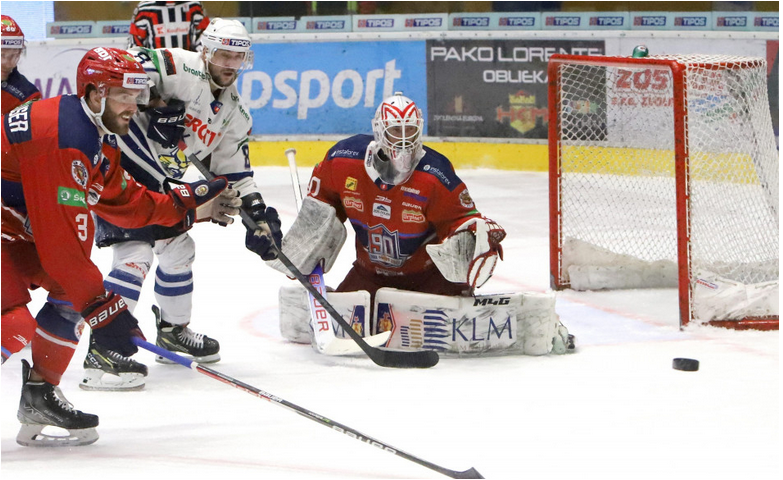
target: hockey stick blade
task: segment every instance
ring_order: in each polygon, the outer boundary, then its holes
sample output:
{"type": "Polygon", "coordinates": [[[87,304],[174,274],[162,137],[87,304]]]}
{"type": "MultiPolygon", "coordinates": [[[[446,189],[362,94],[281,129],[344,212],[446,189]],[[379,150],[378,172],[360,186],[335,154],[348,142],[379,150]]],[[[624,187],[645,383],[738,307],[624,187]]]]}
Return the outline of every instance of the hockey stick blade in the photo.
{"type": "Polygon", "coordinates": [[[330,315],[358,345],[373,362],[380,366],[396,368],[430,368],[438,363],[439,357],[436,352],[423,350],[415,351],[398,351],[375,348],[370,346],[343,318],[335,309],[281,251],[277,250],[279,259],[310,293],[327,311],[330,315]]]}
{"type": "MultiPolygon", "coordinates": [[[[368,345],[361,336],[353,330],[337,311],[316,289],[293,264],[273,241],[272,245],[278,258],[295,277],[318,301],[358,345],[373,362],[379,366],[397,368],[430,368],[438,363],[439,357],[436,352],[423,350],[415,351],[398,351],[384,350],[368,345]]],[[[207,180],[212,180],[215,176],[195,155],[191,154],[187,158],[207,180]]],[[[257,230],[257,225],[245,208],[240,207],[240,216],[247,230],[253,231],[257,230]]]]}
{"type": "Polygon", "coordinates": [[[484,478],[473,468],[460,472],[442,467],[395,448],[378,440],[363,434],[351,428],[295,404],[226,375],[187,359],[177,354],[150,343],[138,337],[132,337],[131,341],[137,346],[168,359],[178,364],[257,397],[262,398],[296,413],[331,429],[367,444],[371,445],[435,471],[451,478],[464,478],[479,479],[484,478]]]}
{"type": "MultiPolygon", "coordinates": [[[[334,338],[326,347],[322,348],[318,347],[319,352],[326,355],[336,356],[356,354],[362,352],[361,348],[354,341],[340,338],[334,338]]],[[[382,332],[384,333],[374,335],[363,338],[370,346],[376,347],[385,345],[390,336],[391,332],[382,332]]]]}

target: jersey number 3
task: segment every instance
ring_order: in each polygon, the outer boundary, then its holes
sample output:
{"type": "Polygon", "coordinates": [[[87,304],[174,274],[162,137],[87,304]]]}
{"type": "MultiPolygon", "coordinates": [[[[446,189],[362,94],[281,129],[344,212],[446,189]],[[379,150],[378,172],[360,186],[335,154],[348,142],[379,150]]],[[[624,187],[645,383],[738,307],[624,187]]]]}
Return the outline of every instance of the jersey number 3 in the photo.
{"type": "Polygon", "coordinates": [[[83,242],[88,239],[88,220],[89,218],[87,214],[81,213],[83,214],[77,214],[75,218],[76,223],[77,227],[78,237],[83,242]]]}

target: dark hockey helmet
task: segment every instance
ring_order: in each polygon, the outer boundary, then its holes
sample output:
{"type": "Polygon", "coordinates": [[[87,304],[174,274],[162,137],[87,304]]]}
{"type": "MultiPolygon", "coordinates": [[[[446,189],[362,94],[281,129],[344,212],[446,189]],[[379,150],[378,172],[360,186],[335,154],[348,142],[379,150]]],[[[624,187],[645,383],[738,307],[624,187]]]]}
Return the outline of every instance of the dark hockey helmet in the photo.
{"type": "Polygon", "coordinates": [[[105,47],[97,47],[87,52],[80,62],[77,69],[77,93],[79,97],[85,97],[88,85],[93,85],[103,98],[110,95],[110,88],[117,87],[120,94],[125,91],[128,96],[133,95],[137,104],[146,104],[149,100],[149,78],[140,63],[127,51],[115,48],[105,47]]]}

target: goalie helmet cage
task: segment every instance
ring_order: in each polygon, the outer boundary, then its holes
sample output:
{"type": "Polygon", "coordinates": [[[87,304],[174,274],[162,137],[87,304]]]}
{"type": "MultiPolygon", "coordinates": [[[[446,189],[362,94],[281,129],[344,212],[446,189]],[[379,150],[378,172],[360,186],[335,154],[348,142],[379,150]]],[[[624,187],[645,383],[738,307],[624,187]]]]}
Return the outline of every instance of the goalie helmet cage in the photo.
{"type": "Polygon", "coordinates": [[[691,321],[736,329],[778,330],[778,156],[768,103],[765,59],[714,55],[670,55],[641,58],[561,55],[556,53],[549,62],[550,268],[552,288],[590,290],[621,288],[678,287],[681,329],[691,321]]]}

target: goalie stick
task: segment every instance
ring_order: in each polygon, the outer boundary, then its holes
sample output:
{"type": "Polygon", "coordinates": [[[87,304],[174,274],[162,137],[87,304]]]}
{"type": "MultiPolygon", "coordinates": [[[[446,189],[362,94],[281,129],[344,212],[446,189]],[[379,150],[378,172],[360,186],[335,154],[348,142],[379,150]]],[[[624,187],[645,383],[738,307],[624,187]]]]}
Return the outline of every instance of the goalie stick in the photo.
{"type": "Polygon", "coordinates": [[[303,197],[299,180],[297,166],[295,157],[296,153],[296,149],[290,148],[285,151],[285,154],[288,160],[290,173],[293,187],[297,211],[301,209],[303,197]]]}
{"type": "MultiPolygon", "coordinates": [[[[316,348],[321,353],[327,355],[347,355],[361,352],[359,345],[351,340],[336,337],[333,326],[330,322],[323,306],[308,291],[309,306],[316,348]]],[[[296,161],[296,149],[290,148],[285,151],[288,162],[297,211],[302,210],[303,196],[299,180],[296,161]]],[[[326,298],[327,293],[323,275],[323,267],[319,265],[312,271],[308,277],[309,282],[326,298]]],[[[383,332],[383,333],[364,337],[366,342],[375,347],[385,345],[392,332],[383,332]]]]}
{"type": "MultiPolygon", "coordinates": [[[[440,359],[436,352],[423,350],[417,351],[403,351],[383,350],[369,345],[342,317],[336,310],[295,266],[273,241],[272,246],[277,254],[278,258],[286,267],[289,271],[318,301],[375,364],[385,367],[402,368],[428,368],[437,364],[440,359]]],[[[186,153],[188,159],[208,181],[215,177],[195,155],[186,153]]],[[[255,231],[258,227],[245,208],[240,207],[240,216],[246,228],[251,231],[255,231]]]]}
{"type": "Polygon", "coordinates": [[[456,471],[439,466],[398,449],[337,422],[238,380],[183,357],[177,354],[145,341],[138,337],[132,337],[132,342],[139,347],[161,356],[190,369],[255,396],[269,401],[294,412],[302,416],[350,437],[411,461],[449,477],[454,478],[480,479],[484,478],[474,467],[464,471],[456,471]]]}

